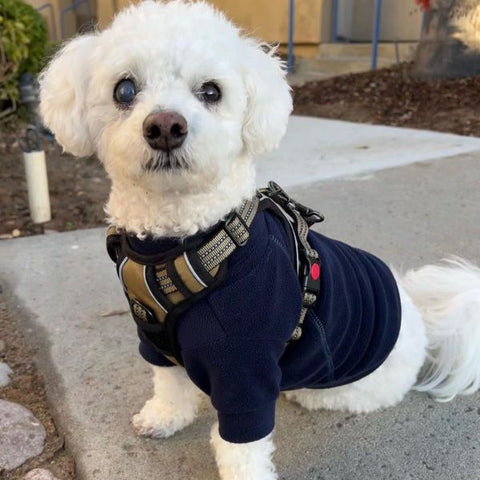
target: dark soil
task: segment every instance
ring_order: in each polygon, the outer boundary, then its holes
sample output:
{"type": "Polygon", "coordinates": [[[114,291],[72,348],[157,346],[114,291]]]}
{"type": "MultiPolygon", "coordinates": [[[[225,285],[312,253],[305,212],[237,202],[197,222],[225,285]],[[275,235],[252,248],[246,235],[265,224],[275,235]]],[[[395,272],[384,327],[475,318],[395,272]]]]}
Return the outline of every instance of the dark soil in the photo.
{"type": "Polygon", "coordinates": [[[44,468],[51,471],[59,480],[75,480],[74,465],[74,459],[64,450],[64,441],[57,430],[51,415],[46,396],[44,382],[33,361],[34,352],[28,347],[10,307],[5,300],[4,296],[0,291],[0,337],[2,344],[0,351],[0,361],[8,364],[13,371],[10,384],[0,389],[0,399],[18,403],[32,411],[33,415],[42,423],[47,433],[44,450],[42,454],[28,461],[20,467],[8,472],[0,470],[0,479],[5,480],[20,480],[29,471],[35,468],[44,468]]]}
{"type": "Polygon", "coordinates": [[[480,77],[462,79],[435,81],[422,81],[413,78],[410,73],[411,64],[404,64],[397,67],[335,77],[330,79],[312,82],[294,88],[295,114],[345,120],[349,121],[433,130],[471,136],[480,136],[480,77]]]}
{"type": "MultiPolygon", "coordinates": [[[[43,142],[46,154],[52,218],[43,228],[48,232],[55,231],[65,231],[104,225],[103,206],[108,198],[109,182],[98,160],[94,157],[78,159],[64,153],[59,145],[43,142]]],[[[0,133],[0,235],[4,238],[36,234],[41,232],[41,227],[33,224],[30,219],[23,156],[18,143],[18,137],[23,134],[23,127],[18,128],[0,133]]]]}

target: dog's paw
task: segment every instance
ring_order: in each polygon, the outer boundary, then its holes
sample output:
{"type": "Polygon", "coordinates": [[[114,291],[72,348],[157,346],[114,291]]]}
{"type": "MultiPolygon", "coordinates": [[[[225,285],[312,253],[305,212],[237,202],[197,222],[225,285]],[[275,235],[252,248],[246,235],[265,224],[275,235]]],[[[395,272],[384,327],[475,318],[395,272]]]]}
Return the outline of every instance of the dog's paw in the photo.
{"type": "Polygon", "coordinates": [[[153,438],[168,438],[193,422],[195,415],[195,411],[182,411],[176,406],[172,404],[161,402],[152,399],[147,401],[141,411],[132,417],[132,423],[135,433],[140,436],[145,436],[153,438]]]}

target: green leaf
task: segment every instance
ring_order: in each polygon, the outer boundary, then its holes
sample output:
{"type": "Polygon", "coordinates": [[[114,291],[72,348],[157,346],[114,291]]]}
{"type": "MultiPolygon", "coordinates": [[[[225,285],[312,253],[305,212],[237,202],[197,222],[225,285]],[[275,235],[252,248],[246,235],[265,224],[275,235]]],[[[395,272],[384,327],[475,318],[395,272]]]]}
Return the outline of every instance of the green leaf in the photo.
{"type": "Polygon", "coordinates": [[[31,6],[20,0],[0,0],[0,44],[2,45],[3,55],[0,59],[0,72],[6,72],[0,86],[0,99],[7,100],[18,100],[18,78],[23,72],[38,73],[45,63],[47,50],[49,46],[46,25],[42,16],[31,6]]]}

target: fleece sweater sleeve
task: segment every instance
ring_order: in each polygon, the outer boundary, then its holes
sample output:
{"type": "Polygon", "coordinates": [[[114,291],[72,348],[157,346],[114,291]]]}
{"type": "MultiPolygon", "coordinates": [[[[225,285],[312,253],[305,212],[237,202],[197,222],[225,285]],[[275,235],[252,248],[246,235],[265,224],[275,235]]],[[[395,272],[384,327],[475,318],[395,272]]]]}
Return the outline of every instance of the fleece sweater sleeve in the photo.
{"type": "Polygon", "coordinates": [[[278,362],[285,346],[281,341],[245,338],[233,340],[227,337],[214,344],[183,352],[186,368],[193,381],[210,395],[212,404],[218,413],[220,435],[224,440],[234,443],[244,443],[258,440],[269,434],[274,429],[275,405],[280,390],[281,372],[278,362]]]}

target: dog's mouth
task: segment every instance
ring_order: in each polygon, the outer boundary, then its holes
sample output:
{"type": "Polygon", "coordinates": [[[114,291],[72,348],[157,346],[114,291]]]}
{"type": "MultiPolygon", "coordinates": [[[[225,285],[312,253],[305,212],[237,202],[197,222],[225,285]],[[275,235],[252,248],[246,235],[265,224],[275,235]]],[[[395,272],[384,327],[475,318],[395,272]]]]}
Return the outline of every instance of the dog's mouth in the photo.
{"type": "Polygon", "coordinates": [[[144,166],[144,170],[148,172],[156,172],[163,171],[176,172],[184,170],[188,170],[190,167],[188,160],[185,156],[172,151],[168,152],[156,152],[148,161],[144,166]]]}

